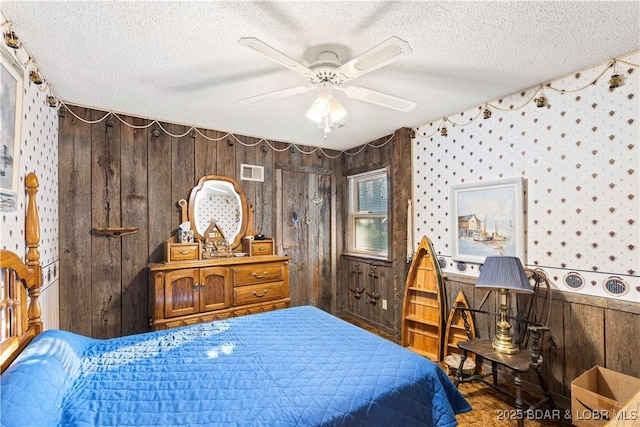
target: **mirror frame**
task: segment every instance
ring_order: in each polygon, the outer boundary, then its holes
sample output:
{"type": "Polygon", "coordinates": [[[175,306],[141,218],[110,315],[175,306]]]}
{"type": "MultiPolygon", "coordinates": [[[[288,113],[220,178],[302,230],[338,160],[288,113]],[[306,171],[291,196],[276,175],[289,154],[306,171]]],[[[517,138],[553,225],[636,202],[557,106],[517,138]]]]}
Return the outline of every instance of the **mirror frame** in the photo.
{"type": "Polygon", "coordinates": [[[200,178],[196,186],[192,188],[189,196],[188,209],[188,219],[191,223],[191,228],[194,232],[194,236],[198,239],[203,241],[205,237],[198,232],[193,216],[195,204],[198,193],[202,190],[205,183],[209,181],[223,181],[232,184],[233,188],[239,196],[241,205],[241,224],[240,229],[234,240],[230,244],[231,249],[237,248],[241,243],[242,238],[245,236],[248,225],[248,216],[249,216],[246,196],[236,181],[232,178],[226,176],[214,175],[207,175],[200,178]]]}

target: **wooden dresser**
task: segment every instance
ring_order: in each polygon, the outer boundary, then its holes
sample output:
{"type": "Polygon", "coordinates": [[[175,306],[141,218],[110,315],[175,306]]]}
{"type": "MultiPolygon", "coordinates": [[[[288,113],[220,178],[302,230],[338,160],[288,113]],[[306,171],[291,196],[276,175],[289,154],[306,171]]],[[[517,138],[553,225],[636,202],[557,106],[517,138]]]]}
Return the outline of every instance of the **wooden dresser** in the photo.
{"type": "Polygon", "coordinates": [[[264,256],[235,257],[150,264],[150,316],[149,323],[152,330],[158,330],[226,318],[280,309],[290,307],[289,288],[289,257],[268,255],[264,256]]]}

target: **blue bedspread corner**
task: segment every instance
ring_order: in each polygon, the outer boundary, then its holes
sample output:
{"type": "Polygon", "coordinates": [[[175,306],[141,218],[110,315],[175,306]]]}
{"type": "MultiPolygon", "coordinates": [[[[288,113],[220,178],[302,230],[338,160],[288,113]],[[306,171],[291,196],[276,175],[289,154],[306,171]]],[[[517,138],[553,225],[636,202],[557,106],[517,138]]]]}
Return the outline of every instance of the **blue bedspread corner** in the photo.
{"type": "Polygon", "coordinates": [[[79,371],[82,353],[86,345],[94,340],[71,333],[57,330],[48,330],[38,335],[5,371],[0,378],[0,405],[2,409],[0,419],[3,426],[58,426],[63,398],[71,387],[79,371]]]}

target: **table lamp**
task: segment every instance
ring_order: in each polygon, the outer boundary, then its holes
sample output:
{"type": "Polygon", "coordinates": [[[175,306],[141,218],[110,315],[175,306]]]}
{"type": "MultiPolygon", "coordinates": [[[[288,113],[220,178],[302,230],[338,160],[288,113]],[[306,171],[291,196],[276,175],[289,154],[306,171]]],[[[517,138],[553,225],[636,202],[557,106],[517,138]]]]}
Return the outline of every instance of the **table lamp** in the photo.
{"type": "Polygon", "coordinates": [[[496,333],[492,342],[493,349],[499,352],[507,354],[514,354],[519,352],[519,348],[513,341],[509,331],[511,328],[508,318],[508,297],[509,291],[517,293],[534,293],[519,258],[508,256],[494,256],[490,257],[486,257],[479,276],[476,283],[475,287],[479,289],[496,290],[500,290],[500,316],[497,324],[496,333]]]}

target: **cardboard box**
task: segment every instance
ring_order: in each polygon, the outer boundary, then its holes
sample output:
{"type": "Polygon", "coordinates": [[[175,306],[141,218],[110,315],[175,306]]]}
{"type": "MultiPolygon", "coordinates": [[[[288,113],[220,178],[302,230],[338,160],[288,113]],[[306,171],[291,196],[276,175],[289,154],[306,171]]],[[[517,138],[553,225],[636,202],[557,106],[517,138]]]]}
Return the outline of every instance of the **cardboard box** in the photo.
{"type": "Polygon", "coordinates": [[[628,413],[622,409],[632,397],[640,391],[640,379],[598,366],[595,366],[582,374],[573,381],[571,387],[571,399],[572,421],[573,425],[581,427],[597,427],[604,426],[610,421],[618,420],[622,422],[629,422],[630,427],[635,422],[639,423],[638,414],[628,413]]]}

